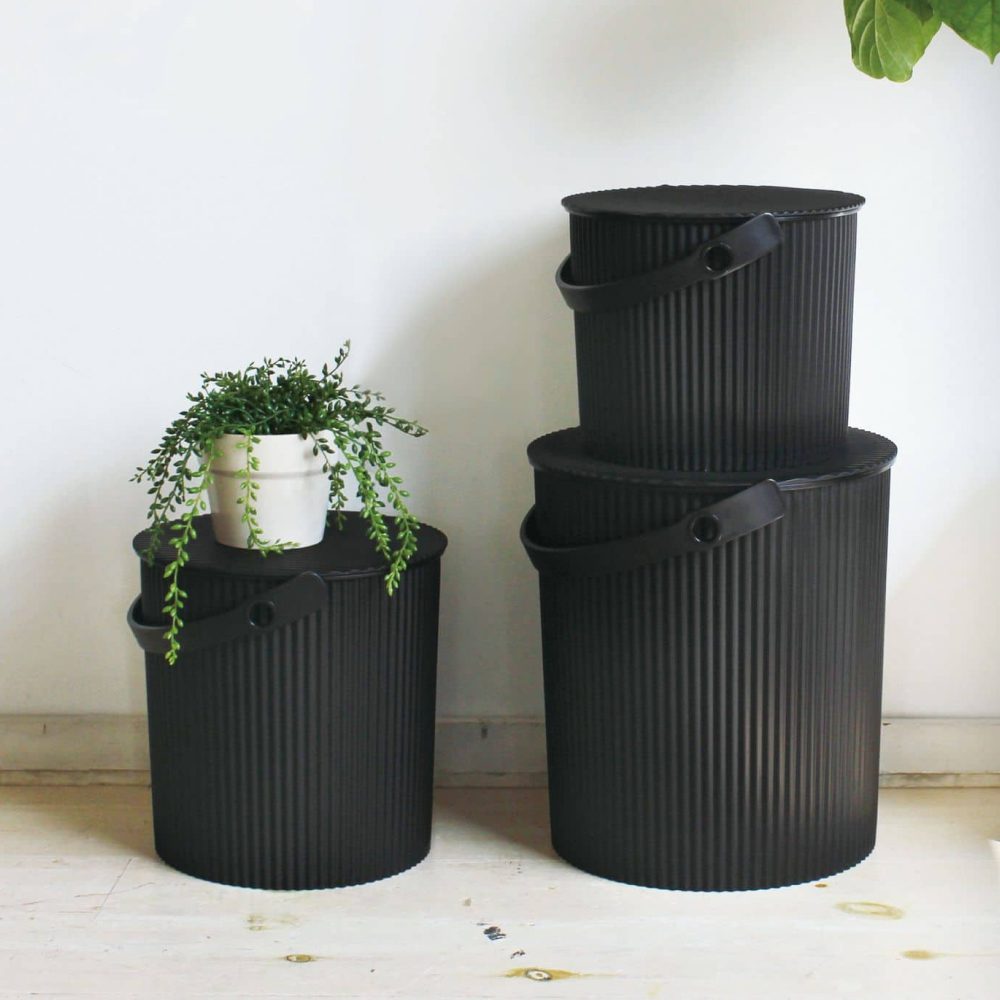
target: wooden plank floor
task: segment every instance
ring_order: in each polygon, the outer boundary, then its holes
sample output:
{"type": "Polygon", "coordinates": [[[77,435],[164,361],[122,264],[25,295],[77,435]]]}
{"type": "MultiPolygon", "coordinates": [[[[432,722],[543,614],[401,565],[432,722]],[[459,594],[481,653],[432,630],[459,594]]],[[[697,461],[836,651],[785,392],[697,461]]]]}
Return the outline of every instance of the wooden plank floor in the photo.
{"type": "Polygon", "coordinates": [[[447,789],[438,793],[433,852],[427,862],[396,878],[353,889],[294,893],[236,889],[190,879],[164,866],[152,852],[148,790],[136,788],[0,788],[0,997],[203,998],[215,997],[546,998],[660,998],[673,1000],[822,997],[980,1000],[1000,996],[1000,917],[998,913],[1000,790],[883,790],[878,848],[870,860],[824,884],[753,893],[699,894],[637,889],[586,876],[557,860],[548,844],[544,791],[447,789]]]}

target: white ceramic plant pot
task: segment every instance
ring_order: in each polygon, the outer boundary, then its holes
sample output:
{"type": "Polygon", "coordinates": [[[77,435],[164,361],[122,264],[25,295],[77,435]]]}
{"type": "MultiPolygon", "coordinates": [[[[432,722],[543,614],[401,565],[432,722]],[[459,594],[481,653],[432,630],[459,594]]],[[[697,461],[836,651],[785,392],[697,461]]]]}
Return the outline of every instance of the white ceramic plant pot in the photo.
{"type": "MultiPolygon", "coordinates": [[[[325,531],[330,480],[323,470],[323,457],[312,455],[313,441],[295,434],[259,435],[259,442],[253,446],[253,454],[259,461],[259,468],[250,475],[259,485],[255,495],[255,506],[261,533],[265,541],[295,543],[299,548],[314,545],[322,541],[325,531]]],[[[246,467],[246,451],[239,446],[245,441],[242,435],[228,434],[218,438],[217,447],[222,454],[212,462],[213,483],[208,488],[212,526],[217,542],[234,547],[247,549],[247,527],[242,521],[245,506],[237,502],[245,493],[240,475],[246,467]]]]}

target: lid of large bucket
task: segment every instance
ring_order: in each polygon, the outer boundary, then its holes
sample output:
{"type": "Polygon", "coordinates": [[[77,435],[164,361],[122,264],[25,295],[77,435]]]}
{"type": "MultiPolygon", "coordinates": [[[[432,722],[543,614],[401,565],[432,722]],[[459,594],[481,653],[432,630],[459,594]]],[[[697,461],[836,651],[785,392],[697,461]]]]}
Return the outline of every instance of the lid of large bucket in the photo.
{"type": "MultiPolygon", "coordinates": [[[[367,533],[367,523],[355,512],[346,512],[343,528],[339,531],[331,514],[323,542],[317,545],[290,549],[281,554],[262,557],[259,552],[231,547],[216,542],[210,526],[210,515],[200,515],[195,519],[197,536],[189,545],[187,569],[219,574],[286,579],[304,572],[313,572],[327,579],[381,575],[387,571],[386,561],[379,555],[367,533]]],[[[408,565],[412,567],[440,556],[447,546],[447,537],[434,527],[422,523],[417,535],[418,546],[408,565]]],[[[173,533],[168,529],[155,556],[156,564],[165,564],[174,558],[174,548],[168,543],[173,533]]],[[[149,543],[149,530],[140,533],[132,540],[136,554],[143,554],[149,543]]],[[[392,534],[392,517],[386,516],[392,534]]]]}
{"type": "Polygon", "coordinates": [[[809,217],[851,214],[857,212],[866,200],[860,195],[840,191],[786,187],[719,185],[660,185],[656,186],[606,190],[570,195],[562,200],[562,204],[571,214],[592,217],[626,217],[671,220],[722,219],[745,219],[767,213],[784,220],[809,217]]]}
{"type": "Polygon", "coordinates": [[[791,468],[728,472],[686,472],[666,471],[614,464],[594,459],[586,453],[581,428],[570,428],[545,435],[531,442],[526,453],[533,468],[579,478],[608,480],[617,483],[696,490],[700,492],[732,492],[734,488],[747,487],[766,479],[774,479],[782,490],[789,491],[820,487],[831,483],[877,475],[890,467],[897,456],[897,446],[889,439],[861,429],[849,429],[844,443],[822,461],[791,468]]]}

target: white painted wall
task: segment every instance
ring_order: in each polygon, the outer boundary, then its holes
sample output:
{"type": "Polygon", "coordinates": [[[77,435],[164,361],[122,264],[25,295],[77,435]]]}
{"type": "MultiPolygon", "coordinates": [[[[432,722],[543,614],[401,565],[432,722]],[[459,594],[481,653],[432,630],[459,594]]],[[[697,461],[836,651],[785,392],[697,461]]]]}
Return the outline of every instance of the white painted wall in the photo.
{"type": "Polygon", "coordinates": [[[896,437],[885,709],[892,715],[1000,715],[998,457],[1000,341],[996,315],[1000,69],[943,33],[905,87],[870,81],[852,68],[839,0],[652,0],[374,0],[346,2],[0,0],[0,329],[3,335],[0,621],[0,712],[129,712],[143,708],[141,658],[122,622],[138,576],[129,544],[143,517],[144,495],[126,482],[203,368],[236,366],[267,353],[300,353],[319,363],[348,335],[355,343],[351,373],[430,426],[432,436],[397,448],[420,514],[449,533],[443,608],[441,714],[533,715],[541,709],[535,578],[516,540],[532,489],[523,447],[536,434],[576,421],[572,323],[551,282],[568,237],[560,196],[597,187],[668,182],[749,182],[841,187],[869,197],[860,219],[853,422],[896,437]]]}

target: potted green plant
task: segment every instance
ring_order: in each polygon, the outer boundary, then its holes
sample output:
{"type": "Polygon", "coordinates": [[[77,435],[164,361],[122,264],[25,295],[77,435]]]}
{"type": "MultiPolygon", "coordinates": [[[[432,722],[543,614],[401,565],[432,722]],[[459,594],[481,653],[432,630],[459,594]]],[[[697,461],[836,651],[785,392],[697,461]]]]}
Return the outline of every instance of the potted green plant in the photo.
{"type": "Polygon", "coordinates": [[[333,360],[314,375],[302,359],[266,359],[237,371],[202,373],[199,390],[187,395],[189,406],[168,426],[146,464],[138,468],[132,481],[149,484],[149,541],[143,553],[149,564],[167,536],[174,556],[165,569],[166,660],[175,664],[181,649],[182,614],[186,596],[179,579],[197,530],[196,516],[210,509],[212,529],[218,543],[255,550],[261,557],[322,542],[326,528],[328,507],[334,511],[336,523],[342,526],[351,478],[373,546],[386,560],[385,588],[392,595],[417,545],[418,522],[406,507],[407,492],[382,441],[382,429],[388,426],[414,437],[427,433],[420,424],[396,415],[380,393],[345,383],[342,370],[351,346],[348,340],[333,360]],[[388,503],[394,513],[391,530],[383,513],[388,503]]]}

